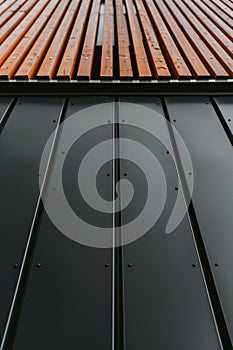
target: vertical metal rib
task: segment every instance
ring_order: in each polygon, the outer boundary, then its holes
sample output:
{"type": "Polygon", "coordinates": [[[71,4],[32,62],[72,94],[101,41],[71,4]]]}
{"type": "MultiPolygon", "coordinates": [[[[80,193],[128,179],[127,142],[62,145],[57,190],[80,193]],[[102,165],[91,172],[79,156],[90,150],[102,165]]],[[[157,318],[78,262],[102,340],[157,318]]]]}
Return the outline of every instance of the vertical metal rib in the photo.
{"type": "Polygon", "coordinates": [[[19,316],[19,308],[22,302],[24,295],[24,293],[27,283],[28,272],[30,271],[30,264],[32,256],[33,251],[37,240],[37,229],[41,216],[43,212],[43,205],[41,201],[42,194],[45,192],[49,181],[49,176],[53,162],[59,135],[59,127],[64,118],[67,108],[68,103],[68,99],[64,99],[64,101],[60,113],[54,135],[53,141],[51,147],[49,156],[43,179],[39,196],[37,202],[36,207],[31,225],[29,234],[23,257],[21,266],[15,289],[11,305],[3,335],[2,341],[0,346],[0,350],[8,350],[12,346],[14,339],[14,335],[16,327],[15,323],[19,316]]]}
{"type": "Polygon", "coordinates": [[[14,98],[9,104],[6,109],[0,120],[0,134],[1,134],[3,130],[5,125],[6,125],[8,119],[11,114],[11,113],[14,108],[17,101],[17,98],[14,98]]]}
{"type": "Polygon", "coordinates": [[[170,124],[170,119],[166,103],[164,98],[161,98],[163,109],[164,115],[166,119],[169,136],[175,157],[176,167],[180,178],[185,204],[190,203],[187,209],[187,214],[193,235],[194,243],[200,263],[203,279],[205,284],[208,297],[214,321],[219,338],[221,344],[224,350],[232,350],[231,342],[223,312],[211,270],[208,259],[201,233],[190,194],[189,191],[180,157],[175,138],[172,128],[170,124]]]}
{"type": "Polygon", "coordinates": [[[120,184],[119,182],[120,178],[120,170],[119,147],[119,112],[118,99],[116,98],[114,102],[114,112],[113,135],[113,200],[116,199],[113,214],[113,292],[114,296],[113,303],[113,347],[112,345],[113,350],[124,350],[124,316],[123,297],[124,293],[123,288],[123,255],[121,231],[121,213],[120,209],[121,207],[120,184]],[[115,189],[118,182],[118,188],[119,192],[117,195],[115,189]]]}

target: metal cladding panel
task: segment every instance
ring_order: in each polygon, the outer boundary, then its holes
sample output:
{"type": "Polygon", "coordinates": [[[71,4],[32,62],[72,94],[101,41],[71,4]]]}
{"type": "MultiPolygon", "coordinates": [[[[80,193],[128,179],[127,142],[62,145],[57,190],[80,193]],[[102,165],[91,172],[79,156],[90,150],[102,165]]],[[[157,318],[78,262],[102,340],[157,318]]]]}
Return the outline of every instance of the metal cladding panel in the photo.
{"type": "Polygon", "coordinates": [[[231,96],[219,96],[214,98],[221,113],[226,123],[226,124],[230,131],[232,135],[231,140],[233,140],[233,97],[231,96]]]}
{"type": "MultiPolygon", "coordinates": [[[[80,244],[78,238],[68,239],[45,212],[42,217],[38,233],[39,237],[32,263],[31,269],[24,301],[13,348],[15,350],[37,350],[92,349],[111,350],[112,317],[112,248],[98,248],[80,244]]],[[[112,130],[113,106],[111,98],[82,98],[70,99],[66,116],[59,138],[56,155],[49,184],[48,191],[59,191],[58,185],[54,183],[54,174],[64,151],[66,159],[63,168],[63,185],[72,208],[78,216],[83,216],[83,220],[90,223],[94,220],[93,225],[108,227],[111,235],[112,229],[112,215],[110,214],[104,217],[93,214],[95,210],[86,207],[80,196],[79,189],[76,185],[77,165],[94,145],[105,138],[112,142],[112,130]],[[105,125],[86,131],[73,145],[65,127],[68,117],[74,117],[79,126],[79,130],[91,121],[102,120],[105,125]],[[96,112],[95,103],[99,103],[101,111],[97,116],[96,112]]],[[[99,170],[97,184],[104,198],[112,201],[112,186],[111,177],[107,176],[112,170],[112,162],[99,170]]],[[[85,236],[88,232],[84,231],[81,224],[76,226],[77,233],[85,236]]],[[[53,205],[57,213],[62,203],[54,200],[53,205]]],[[[65,212],[61,211],[62,221],[66,221],[65,212]]],[[[90,163],[89,172],[93,171],[90,163]]],[[[86,178],[88,183],[88,172],[86,178]]]]}
{"type": "Polygon", "coordinates": [[[42,151],[49,136],[54,129],[63,103],[63,99],[55,97],[51,98],[41,97],[27,97],[19,99],[5,125],[0,136],[0,192],[1,196],[0,219],[1,224],[0,247],[0,271],[1,279],[0,298],[1,302],[0,323],[0,335],[2,335],[13,296],[20,267],[27,241],[37,201],[39,195],[38,176],[39,165],[42,151]]]}
{"type": "Polygon", "coordinates": [[[233,289],[233,280],[232,276],[233,256],[232,252],[233,242],[233,236],[232,232],[233,222],[232,200],[233,196],[232,176],[233,172],[233,159],[232,146],[221,124],[215,111],[208,98],[202,97],[167,97],[166,101],[169,115],[175,127],[183,138],[190,153],[192,159],[194,171],[194,188],[192,199],[196,215],[203,239],[218,292],[226,320],[232,343],[233,345],[233,307],[232,303],[233,289]]]}
{"type": "MultiPolygon", "coordinates": [[[[213,316],[211,310],[205,285],[190,226],[186,214],[177,227],[170,233],[166,233],[166,227],[177,197],[178,176],[172,156],[172,151],[168,136],[168,132],[159,99],[151,97],[138,98],[121,98],[119,106],[119,134],[120,138],[119,147],[120,158],[126,158],[120,164],[120,178],[129,180],[134,187],[134,196],[131,203],[122,211],[122,239],[124,243],[127,239],[129,232],[126,224],[138,217],[137,208],[147,208],[139,224],[132,225],[131,229],[136,236],[138,229],[142,231],[149,221],[153,221],[164,195],[161,181],[162,177],[160,172],[163,171],[166,179],[167,192],[164,207],[158,219],[142,237],[123,247],[123,268],[125,341],[127,349],[131,350],[152,349],[156,348],[166,350],[174,349],[181,350],[192,350],[221,349],[213,316]],[[145,203],[147,190],[155,192],[154,202],[149,206],[145,203]],[[133,139],[141,146],[130,144],[133,139]],[[150,152],[156,157],[153,164],[150,152]],[[157,161],[163,166],[160,170],[157,161]],[[166,143],[160,142],[159,137],[166,143]]],[[[122,188],[121,195],[122,202],[126,201],[127,194],[126,186],[122,188]]],[[[180,210],[184,205],[182,196],[178,205],[180,210]]]]}
{"type": "MultiPolygon", "coordinates": [[[[0,117],[4,116],[0,137],[0,277],[0,324],[1,350],[62,350],[66,349],[147,350],[228,350],[232,348],[225,323],[232,338],[233,319],[232,314],[232,246],[232,147],[227,119],[231,119],[232,96],[210,97],[185,96],[161,98],[151,96],[99,97],[93,95],[72,97],[64,90],[67,97],[25,97],[0,99],[0,117]],[[182,166],[188,181],[194,178],[193,202],[187,214],[183,196],[186,192],[182,166]],[[185,143],[193,164],[192,171],[175,133],[175,140],[165,118],[170,118],[185,143]],[[39,199],[39,188],[45,175],[44,190],[39,199]],[[121,239],[125,245],[112,249],[113,237],[117,246],[121,239]],[[195,218],[199,225],[199,233],[195,218]],[[180,155],[182,164],[178,160],[180,155]]],[[[140,84],[132,84],[138,92],[144,89],[140,84]]],[[[49,93],[56,93],[56,83],[49,93]]]]}
{"type": "Polygon", "coordinates": [[[9,97],[0,97],[0,128],[2,128],[2,124],[5,118],[5,116],[11,103],[12,103],[13,99],[9,97]]]}

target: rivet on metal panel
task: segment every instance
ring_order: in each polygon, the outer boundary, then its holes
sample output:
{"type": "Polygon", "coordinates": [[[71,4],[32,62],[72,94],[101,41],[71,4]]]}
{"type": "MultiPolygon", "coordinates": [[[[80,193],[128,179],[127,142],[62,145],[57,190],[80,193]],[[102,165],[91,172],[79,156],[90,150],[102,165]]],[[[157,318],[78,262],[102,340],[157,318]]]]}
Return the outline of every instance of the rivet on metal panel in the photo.
{"type": "Polygon", "coordinates": [[[175,190],[178,190],[178,187],[175,187],[175,190]]]}
{"type": "Polygon", "coordinates": [[[110,265],[111,264],[107,263],[106,262],[105,267],[110,267],[110,265]]]}
{"type": "Polygon", "coordinates": [[[195,268],[196,266],[197,265],[193,263],[192,266],[193,267],[195,268]]]}
{"type": "Polygon", "coordinates": [[[124,173],[124,176],[127,176],[127,173],[124,173]]]}
{"type": "Polygon", "coordinates": [[[109,172],[108,174],[107,172],[107,176],[110,176],[109,172]]]}
{"type": "Polygon", "coordinates": [[[128,263],[128,267],[132,267],[132,263],[128,263]]]}
{"type": "Polygon", "coordinates": [[[216,268],[217,267],[220,265],[217,263],[214,264],[216,268]]]}
{"type": "Polygon", "coordinates": [[[37,263],[37,267],[40,268],[41,267],[41,263],[37,263]]]}
{"type": "Polygon", "coordinates": [[[19,265],[16,263],[14,264],[14,268],[18,268],[19,265]]]}

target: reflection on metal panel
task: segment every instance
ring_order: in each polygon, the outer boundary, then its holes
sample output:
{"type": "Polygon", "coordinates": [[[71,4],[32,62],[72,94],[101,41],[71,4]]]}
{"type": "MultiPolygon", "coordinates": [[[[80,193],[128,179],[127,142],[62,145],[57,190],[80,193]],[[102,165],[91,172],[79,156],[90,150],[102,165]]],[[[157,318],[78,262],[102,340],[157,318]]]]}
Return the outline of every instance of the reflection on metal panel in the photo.
{"type": "Polygon", "coordinates": [[[0,247],[0,270],[1,279],[0,298],[1,302],[0,325],[0,334],[2,335],[12,299],[19,271],[31,224],[39,192],[38,181],[38,171],[41,154],[48,137],[55,127],[62,103],[62,99],[57,97],[51,98],[24,97],[19,99],[6,124],[0,136],[0,163],[1,167],[0,176],[0,191],[1,197],[0,220],[1,224],[0,247]]]}
{"type": "Polygon", "coordinates": [[[233,249],[233,237],[232,233],[233,221],[232,203],[233,193],[232,179],[233,169],[233,158],[232,147],[216,114],[209,100],[204,97],[168,97],[166,100],[169,115],[175,126],[183,138],[187,146],[191,156],[194,168],[194,182],[193,203],[197,218],[208,256],[210,265],[212,270],[228,327],[232,342],[233,344],[233,306],[232,302],[233,288],[232,270],[233,262],[232,247],[233,249]]]}
{"type": "MultiPolygon", "coordinates": [[[[159,165],[151,162],[149,152],[153,153],[162,167],[166,178],[167,193],[165,205],[160,217],[144,236],[131,244],[123,246],[123,251],[125,326],[126,348],[135,350],[156,348],[165,350],[176,349],[183,350],[188,349],[192,350],[221,349],[209,303],[190,227],[186,214],[182,221],[172,233],[166,234],[165,229],[176,200],[178,181],[176,169],[171,154],[167,154],[167,149],[154,135],[164,135],[169,143],[165,120],[161,121],[163,117],[159,99],[153,98],[120,98],[119,115],[126,121],[120,125],[120,154],[132,160],[132,164],[128,161],[121,162],[120,171],[123,177],[127,173],[127,178],[134,186],[134,200],[138,202],[130,204],[123,212],[122,236],[124,241],[127,229],[123,227],[129,220],[133,220],[137,215],[137,208],[145,206],[145,180],[151,188],[157,189],[157,197],[153,199],[157,207],[162,200],[159,165]],[[122,139],[131,139],[147,148],[136,149],[136,145],[126,149],[122,139]],[[143,171],[146,177],[142,177],[138,168],[142,158],[146,159],[143,171]],[[128,124],[141,125],[141,130],[140,128],[128,124]],[[135,104],[130,105],[123,102],[130,102],[135,104]],[[148,174],[153,168],[153,175],[148,174]]],[[[153,220],[157,209],[155,204],[146,215],[146,221],[153,220]]],[[[121,192],[123,202],[126,190],[121,192]]],[[[183,207],[183,202],[178,205],[183,207]]]]}

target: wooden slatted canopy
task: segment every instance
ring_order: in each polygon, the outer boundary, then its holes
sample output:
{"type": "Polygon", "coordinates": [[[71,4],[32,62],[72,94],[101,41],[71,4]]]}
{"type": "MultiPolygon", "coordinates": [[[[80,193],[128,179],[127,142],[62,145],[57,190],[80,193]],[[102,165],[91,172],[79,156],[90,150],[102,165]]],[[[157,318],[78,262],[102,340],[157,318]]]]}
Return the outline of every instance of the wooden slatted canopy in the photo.
{"type": "Polygon", "coordinates": [[[1,0],[1,26],[0,79],[15,79],[22,80],[35,79],[84,80],[100,79],[155,80],[186,79],[226,79],[233,78],[233,0],[98,0],[1,0]],[[103,24],[100,20],[102,7],[103,24]],[[101,38],[100,44],[97,40],[97,36],[101,38]]]}

